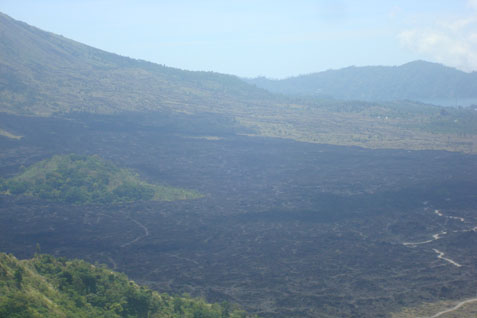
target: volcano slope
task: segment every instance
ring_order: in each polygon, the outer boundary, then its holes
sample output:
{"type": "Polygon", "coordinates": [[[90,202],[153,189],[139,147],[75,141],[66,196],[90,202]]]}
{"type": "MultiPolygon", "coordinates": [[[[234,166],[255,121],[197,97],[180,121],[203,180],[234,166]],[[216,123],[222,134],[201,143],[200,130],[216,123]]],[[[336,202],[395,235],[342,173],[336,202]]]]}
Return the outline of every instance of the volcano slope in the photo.
{"type": "MultiPolygon", "coordinates": [[[[391,94],[382,102],[346,101],[277,95],[249,84],[235,76],[210,72],[192,72],[109,53],[39,29],[0,13],[0,112],[33,116],[52,116],[76,112],[99,114],[114,114],[128,112],[148,113],[156,111],[198,115],[211,113],[226,117],[248,128],[249,135],[276,137],[322,144],[353,145],[374,149],[437,149],[473,153],[477,153],[477,113],[473,107],[457,108],[446,108],[407,101],[393,101],[396,96],[391,94]]],[[[473,92],[474,75],[471,79],[464,76],[456,85],[473,92]]],[[[437,74],[424,72],[433,78],[448,78],[447,68],[438,68],[437,74]]],[[[22,137],[0,125],[0,135],[15,138],[22,137]]],[[[422,80],[406,78],[407,86],[418,87],[422,80]]],[[[422,74],[419,65],[408,65],[412,74],[422,74]]],[[[361,84],[362,75],[355,79],[361,84]]],[[[342,85],[349,90],[353,85],[342,85]]],[[[443,91],[437,86],[431,90],[443,91]]],[[[370,84],[373,91],[380,90],[370,84]]],[[[427,98],[436,97],[429,92],[427,98]]]]}
{"type": "Polygon", "coordinates": [[[154,201],[121,202],[114,204],[87,203],[83,205],[55,202],[27,196],[0,195],[0,247],[22,258],[32,257],[38,243],[44,253],[103,263],[158,291],[179,294],[186,292],[214,302],[227,300],[263,317],[382,317],[427,303],[467,299],[475,294],[477,253],[476,177],[477,165],[475,155],[437,151],[381,150],[303,143],[282,139],[245,136],[246,131],[221,116],[212,114],[195,115],[156,113],[152,114],[100,115],[66,115],[62,117],[46,118],[5,115],[0,118],[2,127],[24,138],[14,139],[0,136],[0,172],[3,178],[13,177],[32,164],[59,154],[97,155],[119,166],[136,172],[145,182],[195,190],[205,196],[194,199],[168,202],[154,201]]]}

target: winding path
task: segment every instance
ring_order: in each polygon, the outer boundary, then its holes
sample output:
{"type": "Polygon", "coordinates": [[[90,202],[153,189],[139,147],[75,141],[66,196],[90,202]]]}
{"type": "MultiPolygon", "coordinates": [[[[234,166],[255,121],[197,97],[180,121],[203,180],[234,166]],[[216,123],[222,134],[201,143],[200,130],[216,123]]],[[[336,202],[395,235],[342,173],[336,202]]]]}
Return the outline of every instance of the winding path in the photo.
{"type": "Polygon", "coordinates": [[[141,235],[130,241],[121,245],[120,247],[122,248],[130,245],[135,243],[141,239],[142,239],[145,237],[149,236],[149,231],[147,227],[145,225],[138,221],[130,217],[129,217],[132,221],[142,228],[144,232],[144,235],[141,235]]]}
{"type": "MultiPolygon", "coordinates": [[[[424,241],[416,242],[407,242],[401,243],[405,246],[411,247],[415,247],[419,245],[427,244],[433,242],[442,238],[442,236],[448,234],[447,230],[442,232],[438,233],[432,235],[432,239],[424,241]]],[[[441,251],[434,248],[433,247],[433,251],[438,254],[437,258],[444,260],[453,265],[457,267],[462,267],[462,265],[449,258],[444,257],[445,253],[441,251]]],[[[461,217],[451,216],[447,216],[443,214],[440,210],[436,209],[434,212],[437,216],[442,217],[449,219],[452,219],[457,220],[461,222],[465,222],[465,219],[461,217]]],[[[453,231],[454,232],[461,232],[476,231],[477,227],[473,227],[475,228],[469,230],[453,231]]]]}
{"type": "Polygon", "coordinates": [[[451,259],[444,257],[445,253],[436,249],[433,249],[434,252],[438,254],[438,256],[437,257],[446,261],[457,267],[462,267],[462,265],[456,262],[451,259]]]}
{"type": "Polygon", "coordinates": [[[456,306],[453,307],[442,311],[435,314],[435,315],[428,317],[423,317],[426,318],[437,318],[445,314],[452,312],[469,303],[477,302],[477,298],[474,298],[459,302],[456,306]]]}
{"type": "MultiPolygon", "coordinates": [[[[457,310],[463,306],[470,303],[477,302],[477,297],[458,302],[455,306],[439,312],[431,316],[423,318],[437,318],[448,313],[452,312],[457,310]]],[[[432,239],[426,241],[416,242],[404,242],[403,245],[410,247],[415,247],[418,245],[426,244],[441,239],[443,235],[449,234],[446,230],[432,235],[432,239]]],[[[437,257],[457,267],[462,267],[462,265],[449,258],[444,257],[445,253],[437,249],[433,248],[433,251],[438,254],[437,257]]],[[[436,209],[434,212],[437,216],[460,221],[460,222],[464,223],[465,219],[461,217],[452,216],[448,216],[444,215],[441,211],[436,209]]],[[[477,232],[477,226],[471,229],[456,231],[452,232],[467,232],[472,231],[477,232]]]]}

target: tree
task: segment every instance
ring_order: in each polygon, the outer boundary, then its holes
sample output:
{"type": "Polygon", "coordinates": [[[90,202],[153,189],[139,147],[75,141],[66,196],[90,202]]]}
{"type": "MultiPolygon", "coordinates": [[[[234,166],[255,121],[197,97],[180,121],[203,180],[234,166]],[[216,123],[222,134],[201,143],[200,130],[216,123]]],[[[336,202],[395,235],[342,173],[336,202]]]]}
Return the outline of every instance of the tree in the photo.
{"type": "Polygon", "coordinates": [[[19,267],[18,267],[16,271],[14,273],[14,278],[18,288],[21,288],[21,284],[23,280],[23,275],[24,271],[23,268],[19,267]]]}

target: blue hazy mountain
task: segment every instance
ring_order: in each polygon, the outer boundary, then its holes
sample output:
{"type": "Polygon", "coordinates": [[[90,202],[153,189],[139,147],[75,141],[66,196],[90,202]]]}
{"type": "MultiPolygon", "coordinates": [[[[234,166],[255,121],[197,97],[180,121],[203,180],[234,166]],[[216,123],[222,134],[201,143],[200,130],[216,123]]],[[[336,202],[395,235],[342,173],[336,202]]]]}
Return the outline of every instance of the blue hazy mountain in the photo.
{"type": "Polygon", "coordinates": [[[357,67],[353,66],[336,70],[330,70],[278,80],[269,79],[262,77],[245,80],[248,82],[272,92],[290,95],[301,95],[333,98],[351,100],[381,101],[388,100],[413,100],[452,105],[477,103],[477,72],[468,73],[436,63],[419,60],[399,66],[375,66],[357,67]]]}

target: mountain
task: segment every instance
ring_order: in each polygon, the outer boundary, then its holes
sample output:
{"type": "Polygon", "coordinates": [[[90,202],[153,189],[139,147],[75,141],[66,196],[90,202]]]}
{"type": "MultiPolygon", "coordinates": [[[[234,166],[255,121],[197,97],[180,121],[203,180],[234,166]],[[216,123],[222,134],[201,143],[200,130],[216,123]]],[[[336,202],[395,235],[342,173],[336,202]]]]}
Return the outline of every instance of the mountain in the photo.
{"type": "Polygon", "coordinates": [[[271,80],[264,77],[246,80],[247,82],[276,93],[299,95],[306,95],[328,97],[351,100],[383,101],[388,100],[418,100],[447,99],[462,99],[477,98],[477,72],[467,73],[440,64],[423,61],[415,61],[399,66],[383,66],[351,67],[335,70],[331,70],[279,80],[271,80]]]}
{"type": "Polygon", "coordinates": [[[0,317],[20,318],[29,317],[76,317],[80,318],[93,317],[115,318],[126,317],[130,318],[141,317],[185,317],[246,318],[245,313],[229,303],[217,304],[208,304],[202,300],[185,297],[172,297],[166,294],[160,294],[138,285],[128,279],[126,275],[114,272],[102,266],[95,266],[79,260],[67,260],[63,258],[55,258],[49,255],[37,255],[33,258],[28,260],[18,260],[14,256],[0,253],[0,317]]]}
{"type": "MultiPolygon", "coordinates": [[[[291,139],[300,141],[341,145],[354,145],[369,148],[440,149],[471,152],[477,151],[474,141],[477,113],[471,108],[441,111],[441,108],[402,100],[414,96],[429,98],[452,96],[475,96],[475,81],[463,79],[477,76],[426,62],[417,62],[394,68],[383,67],[351,68],[280,81],[261,80],[263,87],[271,83],[284,86],[273,90],[283,93],[276,94],[246,82],[236,76],[207,72],[192,72],[116,55],[40,30],[0,13],[0,113],[27,116],[71,117],[80,113],[84,115],[147,115],[150,126],[182,127],[181,134],[190,133],[193,125],[202,131],[221,130],[234,126],[234,133],[291,139]],[[354,99],[350,101],[315,98],[318,87],[320,95],[354,99]],[[401,100],[397,102],[356,102],[357,99],[401,100]],[[287,93],[309,95],[311,89],[315,96],[282,96],[287,93]],[[315,77],[320,80],[306,80],[315,77]],[[453,81],[454,86],[447,85],[453,81]]],[[[21,139],[21,130],[7,121],[0,126],[0,138],[21,139]]]]}
{"type": "Polygon", "coordinates": [[[148,111],[169,109],[181,111],[191,111],[227,109],[236,106],[244,107],[270,97],[269,93],[246,83],[234,76],[208,72],[191,72],[125,57],[103,51],[36,28],[0,13],[0,111],[21,114],[48,115],[59,112],[80,111],[99,113],[111,113],[121,111],[148,111]]]}

